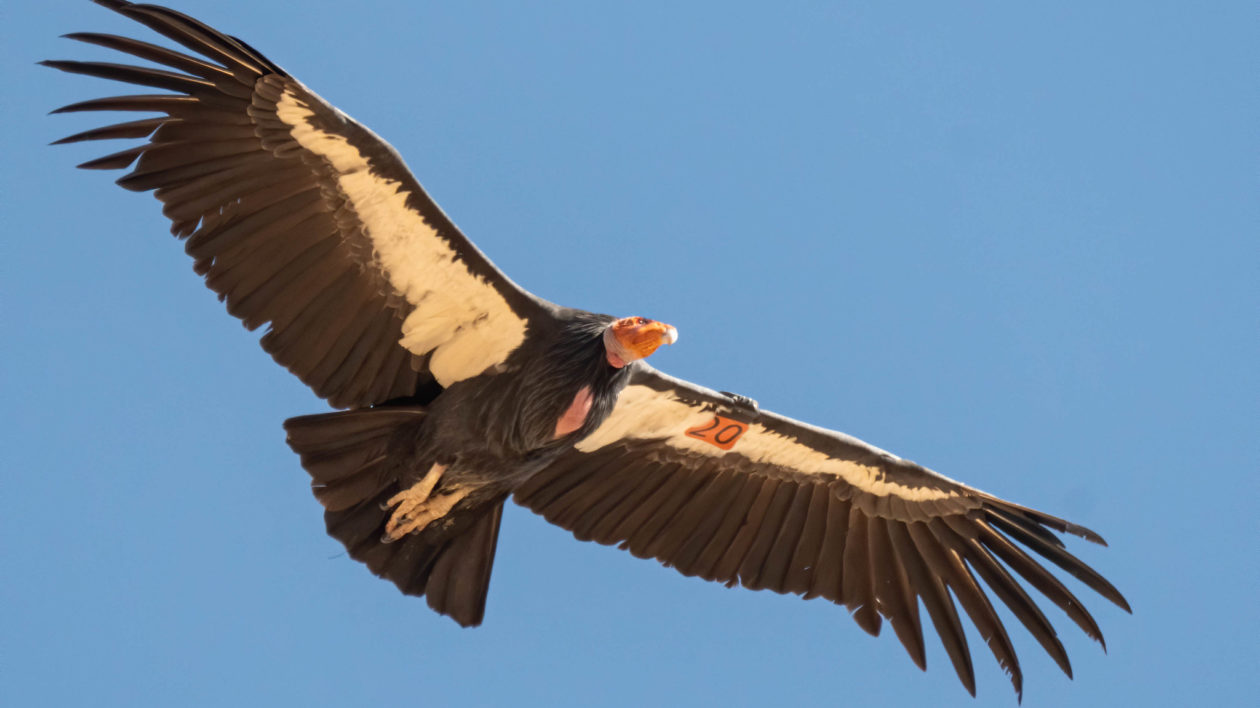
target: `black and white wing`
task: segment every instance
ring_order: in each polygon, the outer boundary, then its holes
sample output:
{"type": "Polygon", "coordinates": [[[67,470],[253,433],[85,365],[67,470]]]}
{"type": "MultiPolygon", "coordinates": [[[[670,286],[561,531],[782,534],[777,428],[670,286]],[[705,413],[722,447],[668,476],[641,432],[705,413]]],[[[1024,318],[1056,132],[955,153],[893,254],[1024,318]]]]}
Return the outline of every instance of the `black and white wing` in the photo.
{"type": "Polygon", "coordinates": [[[1015,652],[990,600],[989,592],[1003,602],[1070,677],[1070,664],[1056,632],[1017,578],[1036,588],[1098,642],[1104,641],[1098,625],[1071,591],[1023,549],[1030,549],[1127,611],[1127,602],[1109,582],[1066,550],[1054,532],[1069,533],[1103,544],[1096,533],[1055,517],[1002,500],[959,483],[851,437],[759,410],[751,401],[709,390],[668,376],[640,363],[609,418],[570,452],[516,491],[516,500],[583,539],[621,546],[639,557],[653,557],[687,575],[752,588],[830,599],[849,608],[859,625],[874,636],[886,618],[918,667],[926,667],[919,604],[924,605],[964,686],[974,695],[974,672],[955,600],[960,604],[1020,693],[1023,679],[1015,652]]]}
{"type": "Polygon", "coordinates": [[[134,111],[162,114],[79,133],[57,142],[126,138],[145,139],[141,145],[79,165],[91,169],[133,169],[117,182],[126,189],[153,192],[206,282],[250,330],[271,323],[261,345],[334,407],[355,407],[413,395],[424,385],[449,385],[503,362],[525,339],[530,323],[547,316],[545,305],[510,281],[443,214],[387,143],[330,105],[248,45],[167,8],[110,0],[95,1],[192,50],[196,56],[124,37],[92,33],[72,33],[69,38],[113,49],[172,69],[83,61],[45,61],[52,68],[174,92],[111,97],[80,102],[53,112],[134,111]]]}

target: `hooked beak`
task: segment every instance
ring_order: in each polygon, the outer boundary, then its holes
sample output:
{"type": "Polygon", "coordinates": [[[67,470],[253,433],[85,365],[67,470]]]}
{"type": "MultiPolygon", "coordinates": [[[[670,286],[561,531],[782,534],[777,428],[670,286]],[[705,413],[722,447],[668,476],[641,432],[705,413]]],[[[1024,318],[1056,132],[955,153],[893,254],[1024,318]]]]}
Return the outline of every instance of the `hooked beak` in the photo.
{"type": "Polygon", "coordinates": [[[605,345],[607,350],[609,363],[615,367],[619,368],[629,362],[649,357],[661,344],[672,344],[678,341],[678,332],[675,327],[660,322],[633,317],[615,321],[605,332],[605,345]]]}

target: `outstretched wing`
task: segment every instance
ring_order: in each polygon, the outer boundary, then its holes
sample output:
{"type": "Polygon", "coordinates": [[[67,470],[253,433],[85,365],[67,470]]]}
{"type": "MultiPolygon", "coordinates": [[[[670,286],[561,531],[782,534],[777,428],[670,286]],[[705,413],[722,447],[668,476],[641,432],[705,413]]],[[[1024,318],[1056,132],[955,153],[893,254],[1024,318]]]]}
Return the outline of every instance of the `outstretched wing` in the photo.
{"type": "Polygon", "coordinates": [[[262,346],[334,407],[362,406],[412,394],[427,384],[449,385],[500,363],[524,341],[529,324],[545,314],[546,306],[506,278],[441,212],[388,144],[320,98],[248,45],[170,9],[115,0],[95,0],[197,53],[197,57],[113,34],[77,33],[67,37],[113,49],[175,70],[96,62],[46,61],[45,66],[174,92],[162,94],[120,96],[80,102],[53,112],[138,111],[164,115],[97,128],[65,138],[59,143],[118,138],[146,138],[144,144],[79,165],[91,169],[134,168],[117,182],[126,189],[154,192],[207,284],[251,330],[270,321],[262,346]]]}
{"type": "Polygon", "coordinates": [[[754,402],[699,387],[639,364],[610,417],[566,455],[516,490],[516,500],[585,540],[619,544],[639,557],[654,557],[688,575],[758,589],[826,598],[849,607],[860,627],[875,635],[885,617],[917,666],[926,667],[918,602],[923,603],[964,686],[974,695],[974,674],[955,599],[960,603],[1020,693],[1023,679],[1015,652],[981,582],[1006,605],[1070,677],[1070,663],[1053,627],[1016,579],[1017,574],[1065,611],[1092,639],[1104,641],[1096,622],[1067,588],[1019,546],[1033,550],[1127,611],[1127,602],[1111,584],[1065,549],[1053,531],[1071,533],[1102,544],[1099,535],[1067,521],[993,497],[843,434],[817,428],[757,408],[754,402]]]}

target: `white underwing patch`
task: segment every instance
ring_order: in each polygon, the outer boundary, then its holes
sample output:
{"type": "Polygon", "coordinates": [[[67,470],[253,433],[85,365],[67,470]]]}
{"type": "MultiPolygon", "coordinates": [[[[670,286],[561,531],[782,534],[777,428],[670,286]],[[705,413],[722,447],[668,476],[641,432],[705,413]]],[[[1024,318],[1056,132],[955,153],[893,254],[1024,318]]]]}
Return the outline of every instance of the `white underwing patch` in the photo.
{"type": "Polygon", "coordinates": [[[864,492],[880,496],[893,495],[908,501],[940,500],[957,496],[947,491],[926,487],[911,487],[886,480],[884,471],[878,466],[834,458],[790,438],[778,434],[752,422],[729,453],[711,444],[685,435],[685,431],[713,420],[714,413],[686,403],[670,393],[639,385],[630,385],[623,390],[611,415],[599,428],[575,446],[581,452],[591,452],[623,439],[665,439],[666,444],[678,450],[714,457],[738,453],[754,461],[793,469],[804,474],[837,477],[864,492]]]}
{"type": "Polygon", "coordinates": [[[403,323],[400,344],[416,355],[430,354],[429,369],[440,385],[447,386],[476,375],[505,360],[524,341],[526,324],[499,294],[491,283],[469,271],[446,240],[417,212],[407,205],[408,192],[401,183],[374,173],[365,157],[345,137],[314,128],[309,121],[315,111],[287,89],[278,100],[276,115],[291,128],[291,135],[302,147],[326,159],[337,172],[338,185],[359,218],[391,285],[415,308],[403,323]]]}

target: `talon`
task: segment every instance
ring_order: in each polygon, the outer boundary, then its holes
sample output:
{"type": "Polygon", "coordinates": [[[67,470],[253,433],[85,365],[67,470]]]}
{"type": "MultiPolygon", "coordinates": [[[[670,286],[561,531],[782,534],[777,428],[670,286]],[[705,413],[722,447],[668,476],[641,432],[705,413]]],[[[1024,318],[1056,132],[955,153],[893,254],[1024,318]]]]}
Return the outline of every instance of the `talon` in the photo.
{"type": "Polygon", "coordinates": [[[424,478],[410,487],[392,496],[382,507],[387,511],[391,506],[394,510],[385,527],[385,532],[381,538],[381,543],[391,543],[411,533],[421,531],[433,521],[443,517],[457,504],[468,495],[471,490],[460,487],[453,487],[445,493],[437,496],[430,496],[446,467],[435,463],[424,478]]]}
{"type": "Polygon", "coordinates": [[[426,501],[445,470],[445,466],[434,463],[425,477],[410,487],[396,494],[385,502],[384,509],[409,502],[408,506],[412,506],[422,504],[426,501]]]}

